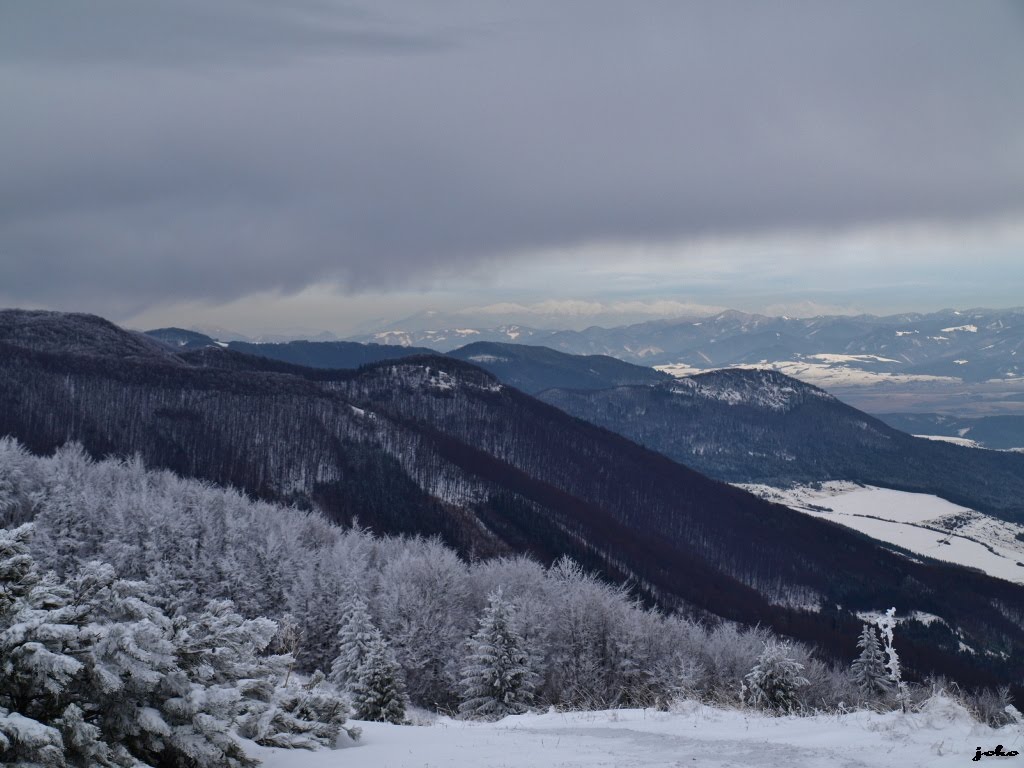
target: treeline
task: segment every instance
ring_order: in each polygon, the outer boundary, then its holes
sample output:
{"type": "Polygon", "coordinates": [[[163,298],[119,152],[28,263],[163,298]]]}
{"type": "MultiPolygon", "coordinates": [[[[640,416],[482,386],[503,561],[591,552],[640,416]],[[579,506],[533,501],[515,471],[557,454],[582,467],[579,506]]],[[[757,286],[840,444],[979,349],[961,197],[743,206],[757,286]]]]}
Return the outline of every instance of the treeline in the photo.
{"type": "MultiPolygon", "coordinates": [[[[530,705],[575,708],[664,705],[681,694],[736,705],[751,682],[750,675],[778,643],[766,629],[743,629],[731,623],[707,624],[645,608],[625,587],[608,585],[565,558],[547,568],[523,556],[466,561],[435,539],[378,536],[359,527],[341,528],[313,513],[252,500],[239,493],[147,468],[139,461],[93,461],[75,444],[46,457],[34,457],[11,439],[0,440],[0,523],[9,528],[31,521],[36,531],[29,543],[37,572],[51,571],[53,583],[73,584],[100,569],[110,583],[130,584],[168,627],[211,624],[218,613],[238,616],[228,623],[261,627],[259,642],[249,641],[248,654],[292,652],[296,670],[310,674],[335,668],[355,604],[361,604],[398,665],[403,686],[414,705],[455,712],[467,697],[467,646],[483,656],[481,633],[498,596],[524,660],[530,705]],[[268,632],[265,618],[275,621],[275,632],[268,632]]],[[[858,685],[845,667],[855,654],[856,634],[851,634],[844,664],[828,664],[800,643],[788,645],[784,661],[800,666],[800,680],[787,703],[788,711],[833,710],[878,699],[858,685]]],[[[281,660],[264,662],[280,673],[281,660]]]]}
{"type": "MultiPolygon", "coordinates": [[[[767,632],[742,630],[729,623],[712,627],[645,608],[626,588],[610,586],[564,558],[549,568],[522,556],[466,561],[436,539],[378,536],[360,527],[340,528],[314,513],[252,500],[237,492],[145,468],[141,461],[92,461],[78,445],[69,445],[49,457],[34,457],[11,439],[0,440],[0,521],[7,527],[33,521],[32,554],[39,566],[63,579],[73,577],[90,561],[109,563],[120,578],[146,583],[155,601],[169,616],[198,615],[211,600],[228,600],[246,617],[269,617],[291,628],[298,638],[294,651],[299,671],[329,670],[338,653],[338,630],[353,599],[361,598],[399,660],[413,704],[451,710],[459,704],[464,643],[474,632],[490,595],[500,588],[514,608],[516,629],[527,644],[537,682],[536,703],[586,707],[653,704],[687,688],[732,701],[767,632]]],[[[823,705],[836,697],[832,670],[800,651],[824,681],[820,703],[809,690],[807,706],[823,705]]]]}

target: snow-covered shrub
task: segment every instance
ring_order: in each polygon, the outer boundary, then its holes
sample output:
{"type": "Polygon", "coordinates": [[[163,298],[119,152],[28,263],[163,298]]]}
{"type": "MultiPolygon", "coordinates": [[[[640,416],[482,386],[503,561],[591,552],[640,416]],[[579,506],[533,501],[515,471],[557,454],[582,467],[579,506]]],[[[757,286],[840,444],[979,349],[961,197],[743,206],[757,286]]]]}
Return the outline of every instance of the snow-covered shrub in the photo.
{"type": "Polygon", "coordinates": [[[814,657],[811,650],[795,643],[792,648],[793,657],[804,666],[803,675],[809,682],[797,689],[798,711],[807,713],[824,712],[837,712],[853,706],[860,700],[859,690],[851,678],[848,670],[838,665],[826,663],[814,657]]]}
{"type": "Polygon", "coordinates": [[[767,642],[753,669],[746,675],[742,696],[744,701],[750,705],[768,712],[779,714],[793,713],[798,707],[797,693],[799,688],[808,684],[808,680],[802,675],[803,665],[791,657],[791,649],[789,645],[772,639],[767,642]]]}
{"type": "MultiPolygon", "coordinates": [[[[324,679],[323,673],[315,673],[305,685],[295,684],[274,688],[269,699],[263,706],[251,706],[249,711],[239,719],[237,729],[240,735],[264,746],[309,749],[334,746],[347,719],[348,709],[342,700],[321,685],[324,679]]],[[[345,729],[354,738],[358,736],[358,729],[345,729]]]]}
{"type": "Polygon", "coordinates": [[[963,696],[967,708],[978,721],[993,727],[1000,727],[1016,723],[1024,725],[1024,718],[1014,705],[1010,692],[1009,686],[1002,686],[994,689],[988,688],[963,696]]]}
{"type": "Polygon", "coordinates": [[[479,628],[469,643],[467,660],[462,669],[462,689],[464,701],[459,706],[460,713],[471,718],[498,719],[510,714],[520,714],[526,711],[532,699],[536,676],[529,666],[529,658],[522,639],[513,627],[511,607],[499,590],[492,594],[488,605],[479,621],[479,628]]]}
{"type": "Polygon", "coordinates": [[[724,705],[734,704],[737,692],[742,689],[745,677],[756,663],[764,647],[771,639],[770,633],[762,628],[743,628],[733,623],[723,622],[708,631],[696,624],[687,634],[688,654],[699,659],[705,676],[700,685],[704,698],[712,702],[724,705]]]}

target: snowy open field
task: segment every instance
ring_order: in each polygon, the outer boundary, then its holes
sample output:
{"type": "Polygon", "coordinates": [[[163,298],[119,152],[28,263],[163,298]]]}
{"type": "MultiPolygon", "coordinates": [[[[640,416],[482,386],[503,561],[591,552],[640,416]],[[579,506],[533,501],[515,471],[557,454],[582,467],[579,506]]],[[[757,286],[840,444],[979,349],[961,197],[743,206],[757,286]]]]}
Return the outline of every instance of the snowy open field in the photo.
{"type": "Polygon", "coordinates": [[[787,505],[802,512],[846,525],[879,540],[891,543],[918,554],[980,569],[993,576],[1024,584],[1024,542],[1015,537],[1024,531],[1024,526],[1006,522],[927,494],[917,494],[840,482],[828,482],[817,488],[802,486],[784,489],[761,485],[742,485],[748,490],[766,499],[787,505]]]}
{"type": "MultiPolygon", "coordinates": [[[[974,723],[960,706],[943,696],[929,700],[924,711],[912,714],[859,712],[838,716],[792,717],[778,718],[684,702],[671,713],[643,710],[555,713],[509,717],[496,723],[474,723],[441,718],[428,726],[399,726],[377,723],[358,723],[364,729],[362,738],[339,749],[316,752],[278,750],[249,745],[250,754],[261,759],[266,768],[501,768],[657,768],[692,766],[790,768],[962,766],[970,763],[978,747],[988,750],[1000,743],[1005,751],[1024,751],[1024,735],[1019,725],[996,730],[974,723]]],[[[1014,766],[1024,758],[985,759],[1014,766]]]]}

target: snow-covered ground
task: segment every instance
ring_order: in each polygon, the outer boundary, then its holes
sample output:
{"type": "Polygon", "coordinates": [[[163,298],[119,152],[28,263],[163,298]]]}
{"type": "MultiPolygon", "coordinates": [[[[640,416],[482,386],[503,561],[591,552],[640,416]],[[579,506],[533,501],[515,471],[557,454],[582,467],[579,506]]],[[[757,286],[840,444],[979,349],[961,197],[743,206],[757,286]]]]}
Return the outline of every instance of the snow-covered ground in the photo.
{"type": "Polygon", "coordinates": [[[980,569],[990,575],[1024,584],[1024,542],[1016,537],[1024,532],[1024,526],[1000,520],[927,494],[917,494],[840,482],[829,482],[817,487],[778,488],[762,485],[742,485],[748,490],[766,499],[789,506],[802,512],[846,525],[879,540],[891,543],[918,554],[980,569]]]}
{"type": "Polygon", "coordinates": [[[968,438],[939,435],[930,435],[918,434],[913,436],[915,437],[930,440],[950,443],[966,447],[979,448],[983,447],[978,442],[968,438]]]}
{"type": "Polygon", "coordinates": [[[248,745],[249,753],[263,761],[265,768],[330,768],[350,766],[365,768],[656,768],[695,766],[790,768],[961,766],[971,762],[977,748],[1024,752],[1024,735],[1019,725],[993,729],[975,723],[956,702],[943,696],[930,698],[921,712],[907,714],[858,712],[841,715],[774,718],[750,712],[714,708],[693,702],[681,702],[672,713],[638,710],[534,714],[506,718],[496,723],[474,723],[441,718],[427,726],[399,726],[376,723],[355,723],[363,728],[362,738],[339,749],[316,752],[289,751],[248,745]]]}
{"type": "MultiPolygon", "coordinates": [[[[772,369],[810,384],[827,389],[835,387],[870,387],[882,384],[933,384],[937,383],[960,384],[961,380],[954,377],[919,374],[908,374],[875,370],[863,367],[889,361],[885,358],[863,355],[818,354],[799,360],[762,360],[755,363],[728,366],[734,368],[759,369],[772,369]]],[[[659,370],[680,378],[707,371],[714,368],[700,369],[685,363],[654,365],[659,370]]]]}

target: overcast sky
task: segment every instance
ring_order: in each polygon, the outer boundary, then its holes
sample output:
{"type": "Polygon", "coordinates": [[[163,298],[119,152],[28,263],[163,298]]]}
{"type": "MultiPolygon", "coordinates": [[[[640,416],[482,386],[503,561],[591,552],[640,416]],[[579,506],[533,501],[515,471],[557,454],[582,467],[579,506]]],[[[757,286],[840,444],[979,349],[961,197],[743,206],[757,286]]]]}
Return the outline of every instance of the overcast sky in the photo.
{"type": "Polygon", "coordinates": [[[0,304],[94,311],[133,326],[215,324],[251,331],[301,327],[346,333],[371,320],[399,317],[430,306],[445,309],[513,302],[550,308],[645,306],[654,314],[696,304],[760,310],[873,311],[1024,304],[1024,1],[741,2],[461,1],[343,3],[332,0],[14,0],[0,7],[0,304]]]}

